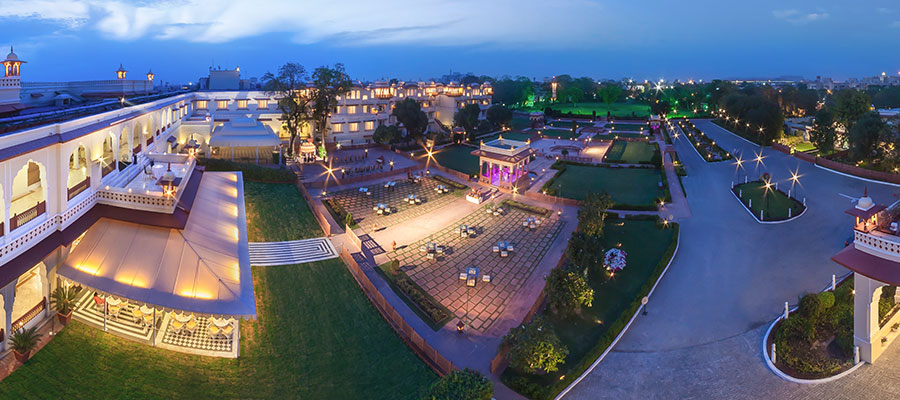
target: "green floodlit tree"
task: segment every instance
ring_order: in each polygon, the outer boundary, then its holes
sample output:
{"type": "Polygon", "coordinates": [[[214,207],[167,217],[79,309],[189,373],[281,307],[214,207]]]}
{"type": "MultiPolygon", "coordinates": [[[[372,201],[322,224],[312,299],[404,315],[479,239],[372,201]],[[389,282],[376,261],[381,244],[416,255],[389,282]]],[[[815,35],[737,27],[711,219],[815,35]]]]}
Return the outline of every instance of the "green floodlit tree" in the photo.
{"type": "Polygon", "coordinates": [[[603,102],[606,105],[607,113],[611,113],[611,105],[618,101],[622,94],[622,89],[618,84],[612,83],[613,84],[608,83],[600,87],[598,91],[598,95],[603,102]]]}
{"type": "Polygon", "coordinates": [[[849,148],[852,161],[870,161],[880,158],[879,149],[879,143],[882,138],[887,132],[887,126],[877,113],[871,112],[864,115],[855,122],[849,132],[849,148]]]}
{"type": "Polygon", "coordinates": [[[310,122],[312,118],[310,113],[311,109],[310,105],[312,100],[306,88],[306,83],[307,76],[305,68],[300,63],[290,62],[281,66],[275,74],[268,72],[262,76],[263,87],[267,95],[278,98],[277,105],[282,114],[282,121],[290,136],[290,142],[287,153],[292,156],[296,139],[302,127],[310,122]]]}
{"type": "Polygon", "coordinates": [[[393,109],[392,114],[403,126],[407,132],[407,140],[421,141],[427,129],[428,123],[427,115],[421,109],[421,105],[413,98],[407,97],[402,101],[398,102],[393,109]]]}
{"type": "Polygon", "coordinates": [[[602,237],[603,233],[604,224],[606,216],[606,212],[613,204],[610,196],[605,193],[594,193],[588,194],[582,202],[577,214],[578,224],[578,230],[585,234],[597,237],[602,237]]]}
{"type": "Polygon", "coordinates": [[[591,307],[594,295],[593,289],[588,285],[586,277],[588,273],[587,267],[580,273],[571,269],[559,268],[554,268],[546,279],[547,285],[547,290],[548,304],[551,310],[560,315],[565,316],[570,316],[579,313],[582,306],[591,307]]]}
{"type": "Polygon", "coordinates": [[[329,128],[327,122],[333,110],[337,105],[337,97],[347,94],[352,87],[352,82],[349,76],[345,71],[343,64],[339,63],[332,67],[322,66],[315,69],[312,74],[312,86],[309,90],[311,99],[313,100],[311,112],[313,121],[315,122],[316,129],[320,135],[321,144],[324,146],[327,132],[329,128]]]}
{"type": "Polygon", "coordinates": [[[569,352],[567,347],[562,344],[550,325],[545,323],[543,316],[537,316],[529,323],[512,329],[503,339],[503,343],[510,346],[509,358],[511,367],[524,373],[551,372],[558,370],[558,366],[563,363],[569,352]]]}
{"type": "Polygon", "coordinates": [[[864,92],[853,89],[843,89],[834,94],[832,107],[836,120],[843,125],[848,133],[849,133],[855,123],[862,117],[871,110],[871,100],[868,95],[864,92]]]}

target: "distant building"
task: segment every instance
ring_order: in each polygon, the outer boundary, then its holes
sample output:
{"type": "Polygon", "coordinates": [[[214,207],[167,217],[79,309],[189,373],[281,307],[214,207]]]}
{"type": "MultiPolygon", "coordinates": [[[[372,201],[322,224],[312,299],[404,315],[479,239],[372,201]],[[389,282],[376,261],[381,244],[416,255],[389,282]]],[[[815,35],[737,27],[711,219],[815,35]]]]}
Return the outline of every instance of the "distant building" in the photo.
{"type": "Polygon", "coordinates": [[[219,91],[250,90],[251,86],[249,80],[242,80],[240,76],[240,68],[230,69],[223,69],[220,66],[215,68],[210,67],[208,77],[202,77],[199,79],[200,85],[200,90],[219,91]]]}

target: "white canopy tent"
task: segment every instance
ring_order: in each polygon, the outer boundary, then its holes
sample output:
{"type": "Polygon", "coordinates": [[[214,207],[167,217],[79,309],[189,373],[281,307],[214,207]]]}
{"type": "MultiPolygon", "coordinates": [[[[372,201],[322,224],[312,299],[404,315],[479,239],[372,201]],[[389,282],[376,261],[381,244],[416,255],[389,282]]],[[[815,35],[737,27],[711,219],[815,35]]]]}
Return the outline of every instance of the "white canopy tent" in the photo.
{"type": "Polygon", "coordinates": [[[242,179],[239,172],[206,172],[203,176],[184,230],[156,227],[102,218],[91,227],[70,253],[57,273],[64,278],[109,294],[160,308],[205,314],[254,318],[256,313],[249,259],[242,179]]]}
{"type": "Polygon", "coordinates": [[[235,119],[215,128],[209,140],[209,146],[214,147],[256,147],[277,146],[281,144],[281,139],[274,133],[270,127],[260,122],[250,118],[235,118],[235,119]]]}

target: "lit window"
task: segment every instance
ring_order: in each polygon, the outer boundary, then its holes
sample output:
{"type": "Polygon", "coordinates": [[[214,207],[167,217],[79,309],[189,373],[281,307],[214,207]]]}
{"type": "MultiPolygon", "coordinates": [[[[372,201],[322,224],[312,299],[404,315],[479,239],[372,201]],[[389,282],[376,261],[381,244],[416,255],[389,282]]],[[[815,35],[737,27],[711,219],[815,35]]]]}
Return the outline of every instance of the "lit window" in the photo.
{"type": "Polygon", "coordinates": [[[333,124],[332,125],[332,131],[336,133],[341,132],[343,128],[341,123],[335,123],[333,124]]]}
{"type": "Polygon", "coordinates": [[[350,128],[350,132],[358,132],[359,130],[359,124],[358,122],[354,122],[349,124],[350,128]]]}
{"type": "Polygon", "coordinates": [[[217,100],[217,109],[227,109],[228,107],[228,100],[217,100]]]}
{"type": "Polygon", "coordinates": [[[196,108],[199,109],[207,109],[208,107],[208,101],[204,100],[200,100],[196,101],[196,108]]]}
{"type": "Polygon", "coordinates": [[[362,107],[362,111],[364,114],[369,113],[369,106],[367,105],[363,105],[362,107]]]}
{"type": "Polygon", "coordinates": [[[243,99],[241,100],[237,100],[237,108],[240,109],[247,109],[248,107],[248,100],[243,99]]]}
{"type": "Polygon", "coordinates": [[[370,131],[374,129],[374,121],[366,121],[364,125],[364,127],[366,131],[370,131]]]}
{"type": "Polygon", "coordinates": [[[257,108],[260,109],[268,109],[268,100],[258,100],[257,103],[257,108]]]}
{"type": "Polygon", "coordinates": [[[354,105],[352,106],[346,106],[346,113],[349,114],[356,114],[357,107],[354,105]]]}
{"type": "Polygon", "coordinates": [[[333,111],[334,114],[340,114],[341,112],[341,108],[340,106],[336,106],[333,111]]]}

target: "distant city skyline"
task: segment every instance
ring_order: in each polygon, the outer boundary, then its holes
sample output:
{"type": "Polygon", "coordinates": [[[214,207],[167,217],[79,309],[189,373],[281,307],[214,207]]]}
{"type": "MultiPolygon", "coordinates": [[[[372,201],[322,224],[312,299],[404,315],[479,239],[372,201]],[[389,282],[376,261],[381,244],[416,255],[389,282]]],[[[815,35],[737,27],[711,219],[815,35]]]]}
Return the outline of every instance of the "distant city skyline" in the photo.
{"type": "Polygon", "coordinates": [[[900,6],[885,7],[883,2],[859,1],[849,5],[835,0],[791,3],[763,0],[747,4],[726,4],[706,0],[675,4],[660,2],[630,4],[611,1],[561,0],[550,6],[544,2],[507,0],[488,2],[395,1],[389,4],[352,1],[330,4],[278,1],[228,2],[144,2],[135,5],[103,0],[62,0],[0,1],[0,25],[5,33],[1,46],[13,45],[21,58],[30,62],[23,67],[24,81],[53,81],[111,79],[121,62],[129,71],[129,79],[143,76],[151,67],[160,82],[193,83],[212,66],[240,67],[243,77],[258,77],[288,61],[296,61],[311,69],[322,64],[344,63],[353,78],[368,81],[386,78],[425,80],[456,71],[497,77],[505,75],[538,78],[561,74],[607,79],[690,80],[772,78],[780,76],[827,77],[841,80],[885,73],[896,76],[900,67],[900,49],[900,6]]]}

